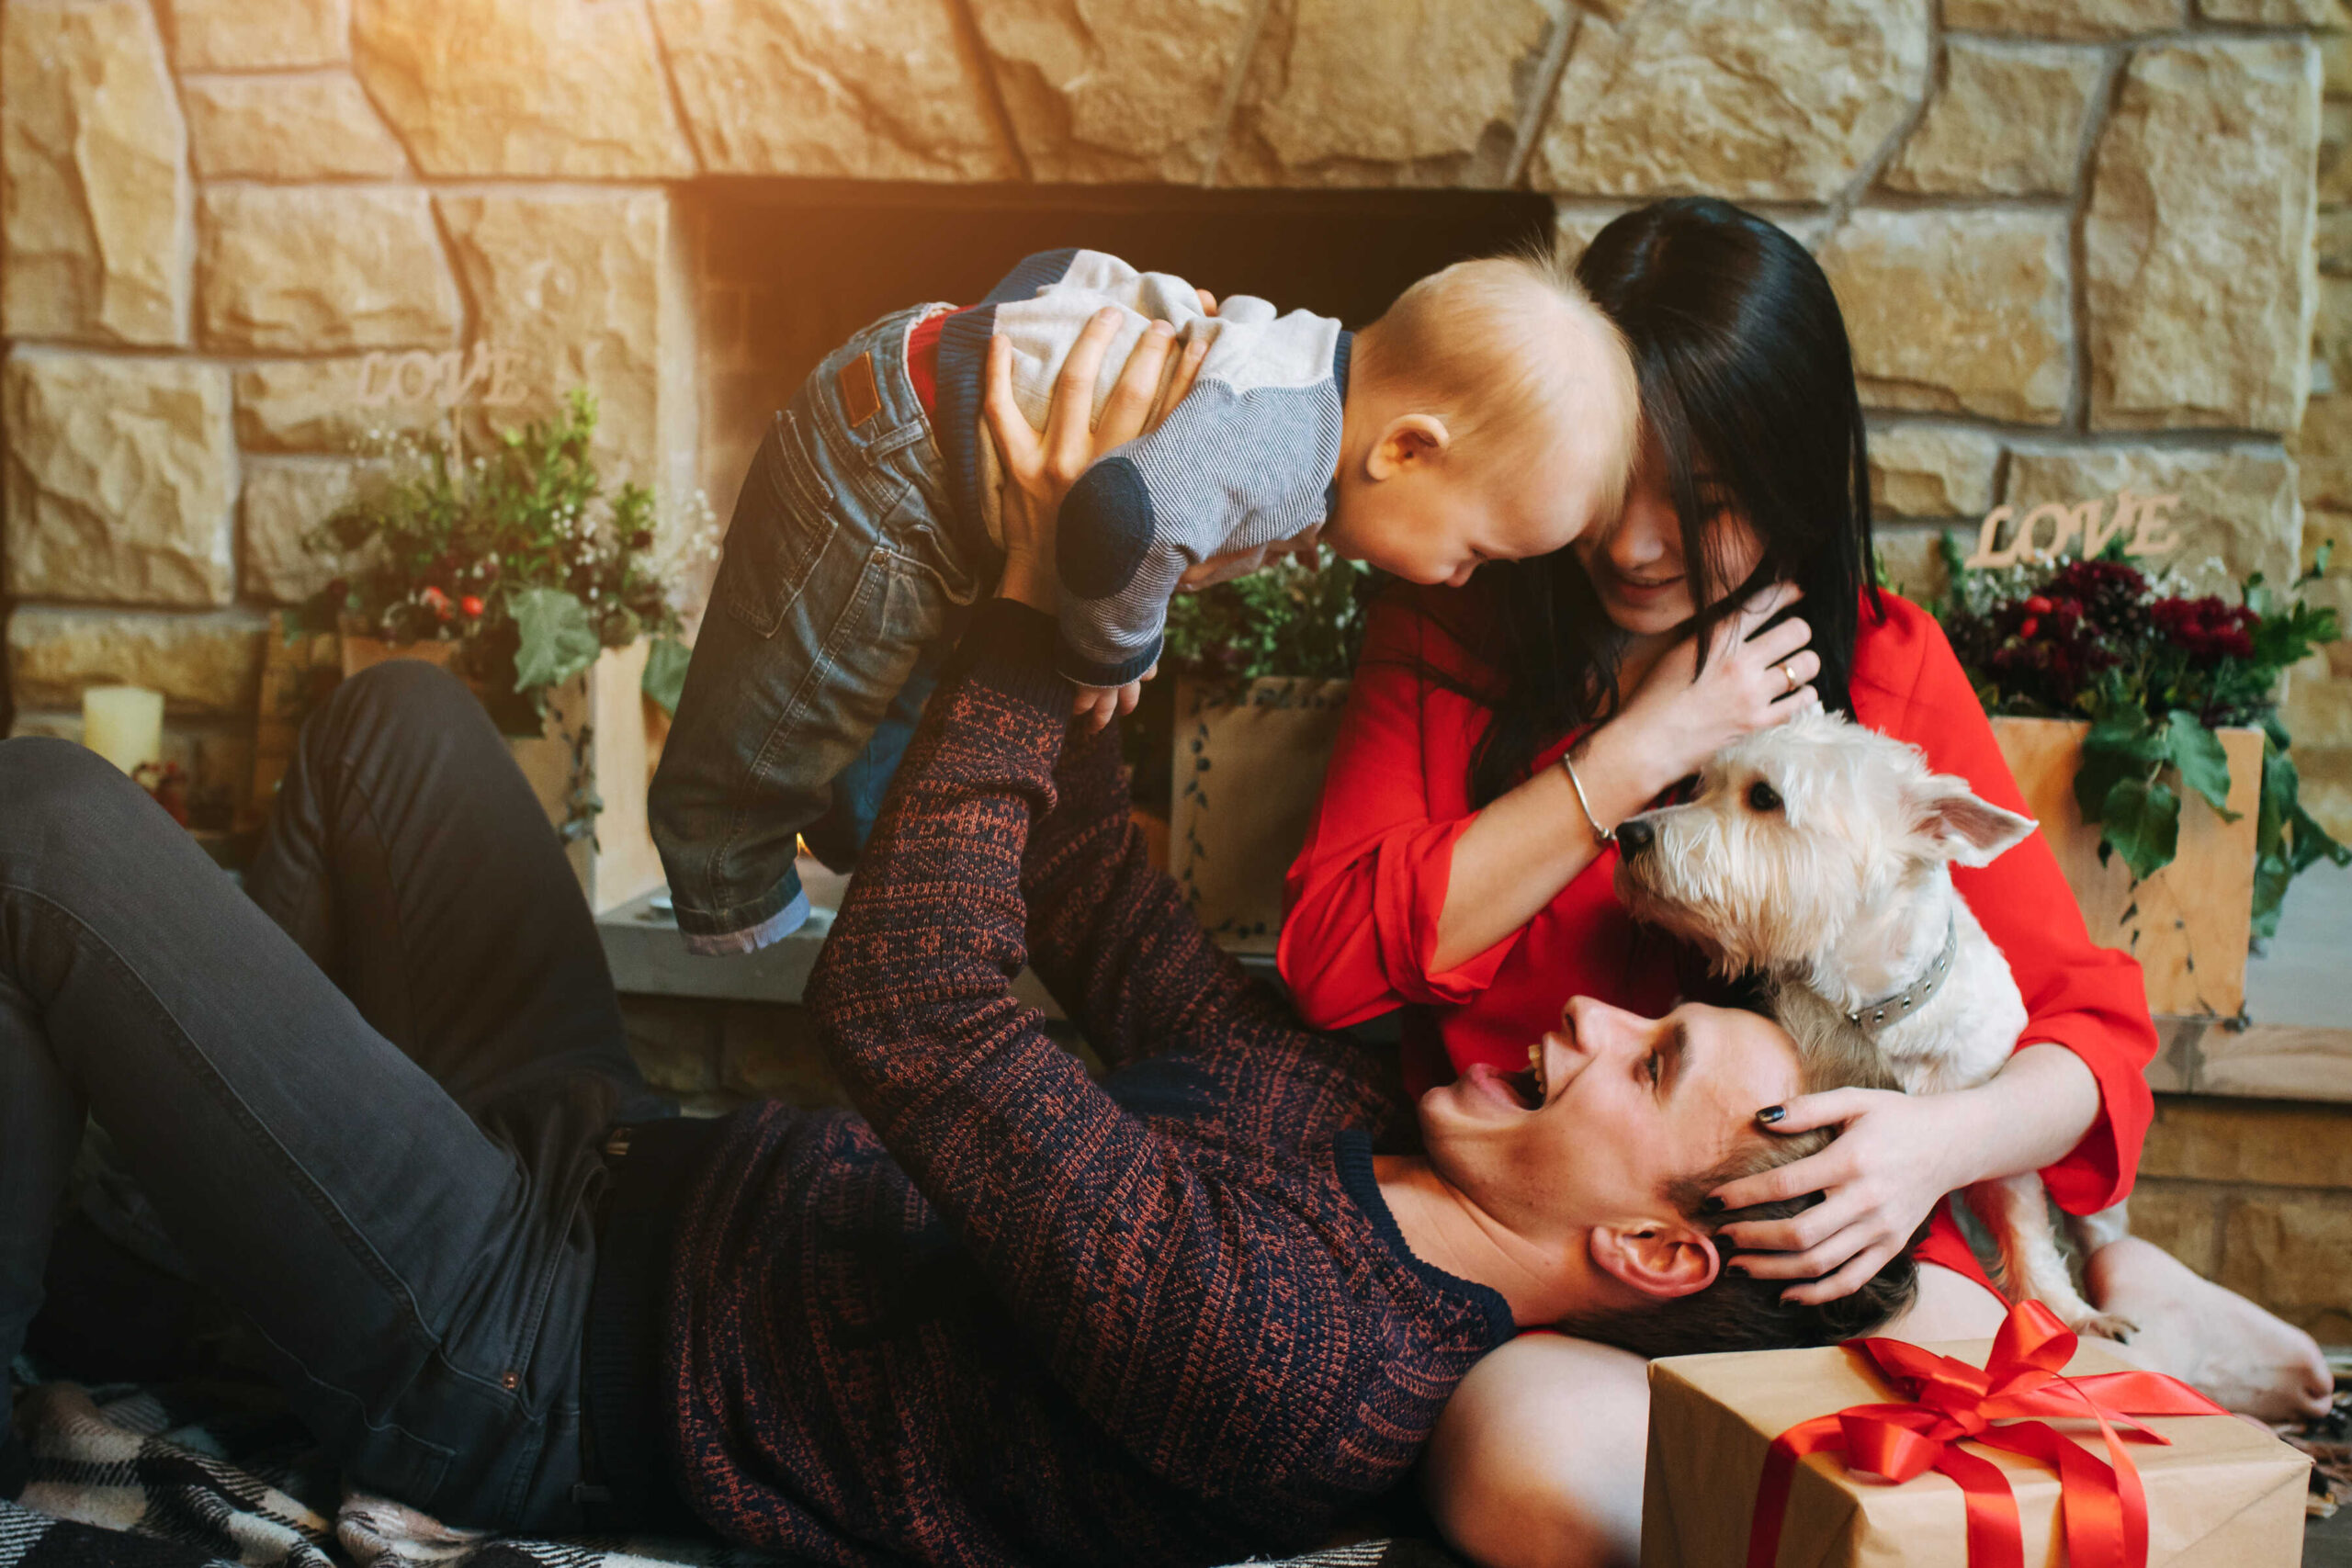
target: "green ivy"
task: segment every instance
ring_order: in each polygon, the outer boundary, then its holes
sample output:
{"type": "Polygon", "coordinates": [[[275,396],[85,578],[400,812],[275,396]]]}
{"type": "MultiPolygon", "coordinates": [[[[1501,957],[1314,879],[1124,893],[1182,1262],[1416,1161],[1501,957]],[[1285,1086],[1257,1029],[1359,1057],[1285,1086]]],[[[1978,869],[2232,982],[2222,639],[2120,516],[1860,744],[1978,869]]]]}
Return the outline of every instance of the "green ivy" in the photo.
{"type": "Polygon", "coordinates": [[[470,451],[454,433],[442,440],[398,445],[359,498],[334,513],[305,537],[308,548],[347,568],[288,620],[287,633],[351,632],[395,642],[453,641],[462,644],[453,667],[483,691],[501,727],[514,734],[538,731],[548,693],[586,671],[603,649],[625,647],[649,633],[656,638],[644,676],[646,694],[673,711],[686,660],[677,616],[655,561],[655,497],[633,482],[608,491],[593,457],[597,406],[586,389],[577,389],[555,417],[494,434],[484,451],[470,451]]]}
{"type": "Polygon", "coordinates": [[[1164,659],[1175,669],[1200,679],[1236,684],[1265,677],[1341,679],[1352,673],[1362,644],[1368,605],[1381,578],[1366,564],[1330,558],[1315,566],[1286,558],[1252,575],[1173,598],[1167,623],[1164,659]]]}

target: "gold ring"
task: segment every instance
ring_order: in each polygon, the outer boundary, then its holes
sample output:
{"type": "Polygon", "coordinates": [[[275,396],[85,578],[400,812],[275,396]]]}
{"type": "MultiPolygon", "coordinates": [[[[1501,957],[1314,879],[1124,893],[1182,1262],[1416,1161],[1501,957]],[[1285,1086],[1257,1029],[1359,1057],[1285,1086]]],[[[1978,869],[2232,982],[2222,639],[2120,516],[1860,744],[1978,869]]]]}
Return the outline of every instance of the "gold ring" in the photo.
{"type": "Polygon", "coordinates": [[[1786,682],[1786,691],[1783,694],[1793,694],[1799,688],[1800,682],[1793,671],[1792,660],[1784,660],[1780,668],[1786,682]]]}

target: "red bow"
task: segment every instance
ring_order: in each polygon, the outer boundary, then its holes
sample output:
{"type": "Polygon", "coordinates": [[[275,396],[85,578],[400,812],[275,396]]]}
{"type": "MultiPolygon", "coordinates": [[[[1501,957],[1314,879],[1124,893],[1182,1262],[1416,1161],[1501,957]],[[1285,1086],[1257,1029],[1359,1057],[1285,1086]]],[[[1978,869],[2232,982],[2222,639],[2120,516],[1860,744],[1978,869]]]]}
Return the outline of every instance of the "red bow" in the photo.
{"type": "Polygon", "coordinates": [[[1900,1483],[1933,1468],[1955,1481],[1964,1495],[1969,1568],[2024,1568],[2023,1543],[2015,1497],[2000,1467],[1959,1446],[1965,1440],[2038,1460],[2058,1471],[2069,1568],[2145,1568],[2149,1527],[2143,1488],[2116,1426],[2146,1441],[2169,1442],[2132,1417],[2227,1414],[2188,1386],[2159,1373],[2130,1371],[2068,1379],[2061,1374],[2076,1349],[2076,1337],[2041,1303],[2027,1299],[2011,1311],[1983,1370],[1887,1337],[1847,1341],[1847,1348],[1865,1353],[1907,1403],[1863,1404],[1801,1423],[1776,1438],[1768,1454],[1752,1519],[1747,1568],[1774,1568],[1790,1487],[1797,1463],[1810,1453],[1842,1450],[1849,1471],[1900,1483]],[[2108,1462],[2049,1426],[2041,1417],[2094,1419],[2105,1440],[2108,1462]]]}

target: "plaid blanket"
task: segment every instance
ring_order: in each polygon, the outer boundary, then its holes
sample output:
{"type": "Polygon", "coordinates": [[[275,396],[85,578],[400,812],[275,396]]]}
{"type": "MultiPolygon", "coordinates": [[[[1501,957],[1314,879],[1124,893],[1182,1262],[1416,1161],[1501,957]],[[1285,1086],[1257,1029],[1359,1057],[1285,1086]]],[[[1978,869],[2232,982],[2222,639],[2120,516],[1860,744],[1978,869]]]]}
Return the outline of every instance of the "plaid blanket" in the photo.
{"type": "MultiPolygon", "coordinates": [[[[32,1387],[17,1404],[16,1418],[33,1452],[32,1478],[19,1506],[0,1502],[0,1568],[781,1568],[781,1560],[715,1541],[636,1540],[526,1540],[452,1529],[396,1503],[344,1491],[302,1429],[265,1390],[241,1383],[94,1387],[53,1382],[32,1387]]],[[[1370,1541],[1293,1560],[1292,1568],[1463,1568],[1458,1561],[1427,1541],[1370,1541]]]]}

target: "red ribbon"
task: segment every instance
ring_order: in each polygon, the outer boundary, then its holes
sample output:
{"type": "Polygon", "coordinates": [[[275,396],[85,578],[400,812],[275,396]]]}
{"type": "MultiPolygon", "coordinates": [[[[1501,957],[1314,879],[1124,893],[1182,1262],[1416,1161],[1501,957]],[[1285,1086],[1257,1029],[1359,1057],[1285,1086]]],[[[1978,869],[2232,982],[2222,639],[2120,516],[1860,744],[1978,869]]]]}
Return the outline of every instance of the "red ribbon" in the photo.
{"type": "Polygon", "coordinates": [[[1970,1568],[2025,1568],[2022,1537],[2014,1494],[1999,1467],[1960,1446],[1963,1440],[2037,1460],[2057,1471],[2069,1568],[2145,1568],[2148,1550],[2147,1508],[2141,1481],[2123,1438],[2167,1443],[2133,1416],[2225,1416],[2218,1405],[2170,1377],[2139,1371],[2067,1379],[2062,1372],[2076,1349],[2076,1337],[2041,1303],[2028,1299],[2012,1309],[1983,1369],[1887,1337],[1847,1341],[1847,1348],[1865,1353],[1906,1402],[1864,1404],[1802,1423],[1778,1437],[1769,1451],[1752,1517],[1747,1568],[1774,1568],[1792,1481],[1798,1462],[1812,1452],[1842,1451],[1849,1471],[1898,1483],[1935,1469],[1960,1485],[1965,1503],[1967,1558],[1970,1568]],[[2106,1444],[2107,1461],[2048,1425],[2043,1417],[2095,1419],[2106,1444]]]}

